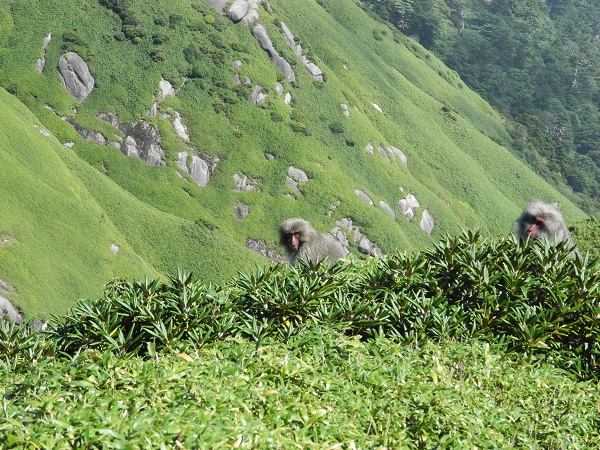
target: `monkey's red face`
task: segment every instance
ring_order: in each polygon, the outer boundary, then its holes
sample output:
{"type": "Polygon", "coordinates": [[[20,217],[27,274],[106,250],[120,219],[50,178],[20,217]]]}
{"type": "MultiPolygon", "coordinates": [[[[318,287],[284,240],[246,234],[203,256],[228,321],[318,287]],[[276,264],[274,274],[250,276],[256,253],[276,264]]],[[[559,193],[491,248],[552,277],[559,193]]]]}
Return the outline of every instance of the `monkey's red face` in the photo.
{"type": "Polygon", "coordinates": [[[525,233],[532,239],[540,238],[539,234],[542,233],[542,234],[546,232],[546,225],[544,219],[538,216],[532,216],[529,220],[525,222],[525,233]]]}
{"type": "Polygon", "coordinates": [[[292,232],[287,235],[288,241],[289,246],[295,250],[299,250],[298,249],[300,245],[300,233],[298,232],[292,232]]]}

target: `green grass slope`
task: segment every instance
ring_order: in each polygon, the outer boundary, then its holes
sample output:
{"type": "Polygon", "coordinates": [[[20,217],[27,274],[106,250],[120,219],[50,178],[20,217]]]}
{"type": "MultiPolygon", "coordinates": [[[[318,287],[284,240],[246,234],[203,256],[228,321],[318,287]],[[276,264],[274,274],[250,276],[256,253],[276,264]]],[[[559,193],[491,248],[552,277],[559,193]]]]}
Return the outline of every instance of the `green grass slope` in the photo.
{"type": "Polygon", "coordinates": [[[140,276],[145,273],[157,273],[151,265],[146,265],[140,260],[126,240],[80,180],[60,157],[60,153],[66,151],[53,137],[42,134],[43,128],[31,113],[12,96],[0,88],[0,110],[3,119],[0,124],[0,151],[3,167],[0,179],[0,202],[3,206],[0,216],[0,233],[5,238],[0,246],[0,278],[8,282],[17,292],[7,296],[27,312],[35,315],[63,311],[69,304],[65,301],[100,293],[104,285],[110,278],[118,276],[140,276]],[[111,252],[111,244],[119,245],[120,249],[116,255],[111,252]]]}
{"type": "Polygon", "coordinates": [[[139,201],[82,161],[47,133],[31,113],[11,95],[0,89],[0,108],[3,120],[0,126],[0,152],[3,163],[3,175],[0,179],[0,202],[3,206],[0,216],[0,234],[3,238],[0,247],[0,277],[16,291],[5,296],[29,314],[46,318],[49,313],[62,313],[79,298],[98,296],[107,282],[116,277],[140,277],[175,271],[183,267],[214,281],[233,275],[244,261],[250,267],[261,259],[214,231],[199,227],[194,222],[161,212],[139,201]],[[209,249],[215,257],[194,261],[194,256],[209,249]],[[111,250],[112,243],[120,247],[115,255],[111,250]]]}
{"type": "MultiPolygon", "coordinates": [[[[258,22],[266,28],[276,49],[292,64],[297,81],[287,82],[247,27],[220,16],[206,0],[142,1],[57,1],[43,7],[24,0],[10,0],[0,6],[3,33],[0,37],[0,85],[18,97],[61,143],[74,142],[72,150],[61,149],[64,160],[86,187],[92,198],[140,256],[159,271],[190,270],[209,279],[225,279],[236,268],[245,269],[262,260],[243,249],[247,237],[261,241],[269,248],[278,250],[276,226],[290,215],[308,218],[319,231],[330,231],[338,219],[346,218],[386,253],[432,246],[444,233],[457,233],[461,227],[478,228],[490,235],[507,234],[525,204],[535,198],[558,202],[568,222],[586,217],[567,197],[542,180],[510,153],[511,138],[498,113],[462,83],[458,76],[415,42],[375,21],[350,0],[295,1],[273,0],[273,13],[260,6],[258,22]],[[126,124],[144,118],[160,131],[166,166],[152,168],[133,158],[123,156],[117,149],[83,140],[62,117],[71,117],[82,126],[114,140],[119,134],[96,116],[113,112],[126,124]],[[97,83],[86,101],[77,104],[61,85],[57,68],[58,59],[65,51],[76,51],[85,59],[97,83]],[[199,187],[177,168],[176,159],[181,151],[195,152],[217,163],[207,186],[199,187]],[[295,35],[305,54],[320,67],[326,77],[324,84],[313,80],[286,41],[279,26],[283,21],[295,35]],[[180,91],[160,104],[157,117],[147,117],[162,76],[180,91]],[[285,185],[289,166],[303,170],[310,178],[297,193],[285,185]],[[397,202],[408,194],[415,195],[420,205],[412,222],[404,219],[397,202]],[[377,147],[395,146],[407,156],[407,166],[385,160],[377,147]],[[179,112],[191,138],[187,143],[175,133],[170,117],[179,112]],[[261,191],[235,191],[235,174],[248,176],[261,191]],[[435,228],[430,236],[421,230],[418,223],[425,208],[434,216],[435,228]],[[36,72],[36,60],[42,56],[42,41],[51,31],[53,38],[45,51],[46,67],[42,74],[36,72]],[[253,105],[248,99],[255,85],[261,85],[267,97],[263,105],[253,105]],[[278,80],[292,97],[290,106],[274,90],[278,80]],[[248,205],[249,215],[240,221],[233,213],[238,203],[248,205]],[[356,188],[369,195],[375,206],[370,206],[356,196],[356,188]],[[390,206],[397,216],[393,219],[380,206],[381,201],[390,206]],[[252,81],[235,86],[234,74],[252,81]],[[344,117],[340,104],[347,104],[350,116],[344,117]],[[374,147],[374,156],[365,151],[368,144],[374,147]],[[236,71],[233,64],[238,59],[243,65],[236,71]]],[[[357,246],[349,236],[352,251],[357,254],[357,246]]]]}

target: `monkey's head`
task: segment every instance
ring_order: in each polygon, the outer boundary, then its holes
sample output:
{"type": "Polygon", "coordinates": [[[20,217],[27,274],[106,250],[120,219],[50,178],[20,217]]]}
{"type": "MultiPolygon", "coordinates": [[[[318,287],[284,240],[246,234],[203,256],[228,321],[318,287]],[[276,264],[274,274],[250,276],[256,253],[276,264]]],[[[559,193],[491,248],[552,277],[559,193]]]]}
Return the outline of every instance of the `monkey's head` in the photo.
{"type": "Polygon", "coordinates": [[[522,225],[524,229],[523,228],[523,233],[527,238],[532,239],[538,239],[544,235],[547,235],[548,231],[547,227],[546,222],[543,217],[539,216],[532,215],[528,215],[524,220],[522,225]]]}
{"type": "Polygon", "coordinates": [[[303,219],[299,218],[289,218],[281,224],[279,229],[280,237],[280,244],[284,246],[289,253],[296,253],[304,242],[307,240],[312,230],[310,223],[303,219]]]}
{"type": "Polygon", "coordinates": [[[554,240],[565,225],[562,216],[554,204],[549,204],[539,201],[535,201],[527,207],[517,221],[517,233],[519,238],[527,240],[554,240]]]}

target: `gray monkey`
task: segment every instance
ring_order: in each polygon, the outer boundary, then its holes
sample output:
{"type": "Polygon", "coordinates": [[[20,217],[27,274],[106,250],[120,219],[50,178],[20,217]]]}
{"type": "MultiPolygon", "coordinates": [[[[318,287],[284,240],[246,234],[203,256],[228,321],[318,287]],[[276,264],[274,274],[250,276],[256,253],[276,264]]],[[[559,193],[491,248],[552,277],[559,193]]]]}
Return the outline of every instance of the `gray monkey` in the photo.
{"type": "Polygon", "coordinates": [[[284,246],[289,263],[297,268],[300,259],[316,262],[326,258],[331,262],[344,258],[349,255],[348,250],[332,237],[321,233],[315,230],[308,221],[300,218],[289,218],[282,223],[279,228],[280,239],[280,243],[284,246]]]}
{"type": "Polygon", "coordinates": [[[516,222],[516,234],[520,240],[545,240],[554,244],[565,241],[574,246],[574,242],[562,216],[558,210],[556,204],[548,204],[541,201],[534,201],[528,205],[516,222]]]}

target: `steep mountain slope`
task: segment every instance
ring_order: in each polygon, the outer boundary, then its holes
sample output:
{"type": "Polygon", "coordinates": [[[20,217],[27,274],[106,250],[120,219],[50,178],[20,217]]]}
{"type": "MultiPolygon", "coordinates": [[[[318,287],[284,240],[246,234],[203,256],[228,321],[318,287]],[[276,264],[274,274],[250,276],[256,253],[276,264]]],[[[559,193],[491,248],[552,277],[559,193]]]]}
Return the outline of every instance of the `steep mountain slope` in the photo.
{"type": "Polygon", "coordinates": [[[69,160],[73,157],[43,129],[35,117],[5,91],[0,89],[0,107],[3,119],[0,124],[0,147],[2,155],[2,176],[0,180],[0,201],[3,206],[0,216],[0,227],[2,238],[0,249],[2,279],[9,283],[11,292],[16,289],[15,302],[27,311],[42,312],[44,305],[60,311],[62,298],[74,298],[100,291],[108,275],[141,275],[145,272],[156,273],[152,267],[142,264],[122,235],[91,196],[79,178],[67,166],[58,153],[62,151],[69,160]],[[119,251],[115,255],[111,251],[111,245],[119,244],[119,251]]]}
{"type": "MultiPolygon", "coordinates": [[[[21,99],[57,139],[71,149],[52,144],[54,150],[136,254],[162,273],[184,268],[209,279],[225,279],[237,270],[251,270],[255,264],[268,262],[242,246],[278,252],[276,229],[280,222],[290,216],[306,217],[321,231],[331,231],[357,255],[422,248],[435,242],[443,233],[478,227],[488,234],[508,234],[522,207],[533,198],[559,202],[568,221],[586,217],[576,206],[533,173],[504,147],[512,141],[499,115],[452,72],[419,45],[375,21],[349,0],[292,2],[288,0],[257,2],[252,24],[235,23],[217,12],[218,1],[55,1],[47,5],[13,0],[0,7],[3,33],[0,39],[0,85],[21,99]],[[82,56],[95,82],[87,99],[77,102],[61,84],[58,63],[69,50],[82,56]],[[260,47],[258,24],[263,28],[273,46],[260,47]]],[[[43,282],[28,281],[17,269],[18,255],[10,253],[11,269],[0,268],[0,277],[25,293],[24,285],[40,299],[44,294],[43,282]]],[[[20,227],[21,216],[14,214],[12,219],[0,219],[0,231],[20,227]]],[[[61,310],[76,299],[68,292],[46,311],[61,310]]],[[[7,130],[13,152],[22,136],[7,130]]],[[[30,307],[20,296],[13,301],[35,314],[43,310],[30,307]]],[[[8,202],[13,194],[2,184],[4,200],[8,202]]],[[[128,274],[104,271],[99,278],[128,274]]],[[[90,228],[83,226],[79,231],[89,240],[90,228]]],[[[233,2],[247,11],[247,2],[233,2]]],[[[75,264],[83,278],[88,271],[75,264]]]]}
{"type": "Polygon", "coordinates": [[[40,317],[47,317],[49,313],[61,313],[78,298],[100,295],[106,282],[115,277],[143,278],[167,271],[174,274],[179,266],[213,280],[233,275],[239,261],[260,262],[258,257],[214,231],[208,231],[192,222],[159,211],[139,201],[83,162],[53,138],[26,108],[4,90],[0,88],[0,110],[3,119],[0,124],[0,151],[2,162],[2,176],[0,180],[0,202],[2,209],[0,216],[0,269],[3,288],[0,293],[28,313],[40,317]],[[194,257],[207,249],[217,254],[217,245],[224,255],[196,261],[194,257]]]}
{"type": "Polygon", "coordinates": [[[361,0],[363,7],[370,8],[383,18],[420,42],[458,72],[466,83],[484,96],[493,105],[515,121],[513,132],[518,150],[528,159],[545,178],[558,184],[567,182],[591,211],[597,210],[600,190],[600,110],[598,102],[600,55],[600,5],[596,0],[557,1],[519,0],[515,1],[443,0],[361,0]]]}

